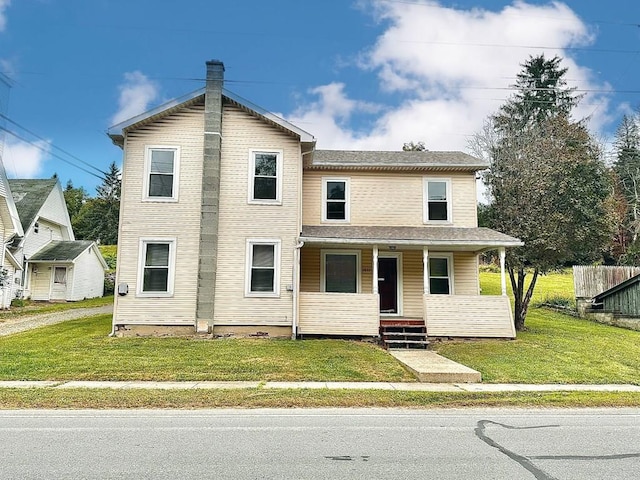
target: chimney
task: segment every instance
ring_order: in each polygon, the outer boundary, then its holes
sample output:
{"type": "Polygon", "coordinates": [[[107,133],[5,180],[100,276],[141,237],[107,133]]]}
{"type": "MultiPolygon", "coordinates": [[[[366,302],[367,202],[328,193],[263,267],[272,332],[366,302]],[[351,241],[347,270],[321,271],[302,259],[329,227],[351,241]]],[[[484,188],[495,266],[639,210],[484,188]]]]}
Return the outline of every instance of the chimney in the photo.
{"type": "Polygon", "coordinates": [[[196,315],[196,327],[198,332],[207,332],[213,327],[215,290],[217,265],[220,179],[222,116],[222,92],[224,77],[224,66],[222,62],[217,60],[206,61],[206,78],[204,124],[204,148],[199,255],[196,315]]]}

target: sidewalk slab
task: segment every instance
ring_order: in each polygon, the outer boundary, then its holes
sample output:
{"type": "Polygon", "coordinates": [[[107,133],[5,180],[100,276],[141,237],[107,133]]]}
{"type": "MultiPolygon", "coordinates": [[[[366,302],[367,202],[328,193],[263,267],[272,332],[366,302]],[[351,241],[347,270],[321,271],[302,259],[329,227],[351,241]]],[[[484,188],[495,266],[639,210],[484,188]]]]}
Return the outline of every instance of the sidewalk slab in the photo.
{"type": "Polygon", "coordinates": [[[567,384],[459,384],[458,387],[464,391],[475,392],[537,392],[572,391],[590,391],[613,392],[619,391],[628,392],[640,392],[640,386],[624,384],[616,385],[615,384],[603,385],[567,384]]]}
{"type": "Polygon", "coordinates": [[[408,350],[389,350],[390,354],[399,361],[404,364],[406,368],[412,372],[420,382],[435,383],[476,383],[481,381],[481,374],[477,371],[427,350],[408,350]]]}
{"type": "Polygon", "coordinates": [[[257,381],[200,381],[202,382],[197,382],[193,388],[198,389],[254,389],[260,387],[261,382],[257,381]]]}
{"type": "Polygon", "coordinates": [[[61,382],[55,381],[0,381],[0,388],[40,388],[53,387],[61,382]]]}
{"type": "Polygon", "coordinates": [[[390,383],[386,382],[327,382],[327,387],[330,389],[360,389],[369,390],[373,389],[378,390],[394,390],[394,388],[390,383]]]}
{"type": "Polygon", "coordinates": [[[463,391],[458,385],[447,383],[390,383],[394,390],[403,391],[428,392],[459,392],[463,391]]]}
{"type": "Polygon", "coordinates": [[[127,387],[131,382],[119,381],[68,381],[54,387],[57,389],[80,388],[97,389],[123,389],[127,387]]]}
{"type": "Polygon", "coordinates": [[[324,389],[328,388],[326,382],[275,382],[265,382],[262,388],[269,389],[324,389]]]}

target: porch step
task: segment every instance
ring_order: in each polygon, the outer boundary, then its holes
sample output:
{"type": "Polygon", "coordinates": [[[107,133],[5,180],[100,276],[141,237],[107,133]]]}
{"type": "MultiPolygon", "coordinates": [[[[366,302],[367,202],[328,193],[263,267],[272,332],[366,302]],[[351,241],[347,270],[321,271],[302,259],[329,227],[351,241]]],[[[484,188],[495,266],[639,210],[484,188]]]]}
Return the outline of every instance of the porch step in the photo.
{"type": "Polygon", "coordinates": [[[406,349],[413,348],[417,348],[426,349],[429,343],[426,337],[426,328],[423,320],[419,319],[381,319],[380,324],[380,336],[382,344],[386,348],[402,348],[406,349]]]}

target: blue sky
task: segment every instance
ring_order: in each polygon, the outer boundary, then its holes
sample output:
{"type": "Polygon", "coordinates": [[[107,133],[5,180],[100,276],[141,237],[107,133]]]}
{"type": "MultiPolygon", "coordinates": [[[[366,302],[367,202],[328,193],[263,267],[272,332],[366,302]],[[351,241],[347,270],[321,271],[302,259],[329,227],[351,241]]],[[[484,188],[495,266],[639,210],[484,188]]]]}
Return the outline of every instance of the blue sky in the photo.
{"type": "Polygon", "coordinates": [[[2,158],[9,177],[48,178],[56,171],[64,185],[69,179],[93,193],[99,179],[60,160],[60,156],[96,173],[77,159],[105,171],[112,160],[120,164],[123,152],[112,144],[104,132],[112,123],[202,87],[206,59],[221,59],[226,65],[226,88],[262,107],[279,114],[316,136],[319,148],[399,150],[406,141],[424,141],[430,150],[468,150],[468,139],[512,92],[509,88],[527,55],[562,56],[571,84],[588,93],[576,115],[591,117],[590,126],[597,137],[609,142],[622,114],[636,111],[640,104],[640,5],[636,0],[577,0],[565,2],[473,0],[431,2],[420,0],[233,0],[185,0],[179,3],[160,0],[0,0],[0,71],[12,79],[6,127],[33,143],[25,143],[7,134],[2,158]]]}

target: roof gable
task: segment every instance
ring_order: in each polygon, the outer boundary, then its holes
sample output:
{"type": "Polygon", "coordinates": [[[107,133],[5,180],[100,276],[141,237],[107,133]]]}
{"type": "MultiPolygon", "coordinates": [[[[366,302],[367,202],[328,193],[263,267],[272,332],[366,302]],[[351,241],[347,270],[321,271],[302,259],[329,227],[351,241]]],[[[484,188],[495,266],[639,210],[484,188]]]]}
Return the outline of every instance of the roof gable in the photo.
{"type": "Polygon", "coordinates": [[[11,179],[9,182],[14,202],[24,231],[28,229],[35,219],[48,198],[52,191],[58,183],[57,179],[11,179]]]}
{"type": "MultiPolygon", "coordinates": [[[[124,136],[127,131],[162,118],[186,107],[204,102],[205,88],[202,88],[188,94],[170,101],[141,114],[119,123],[109,128],[107,133],[116,145],[122,146],[124,142],[124,136]]],[[[223,102],[237,106],[250,114],[259,118],[269,124],[299,138],[302,143],[315,143],[315,139],[312,135],[272,113],[223,88],[223,102]]]]}
{"type": "Polygon", "coordinates": [[[77,240],[73,241],[53,241],[47,244],[30,258],[30,263],[43,262],[72,262],[85,251],[90,248],[94,249],[97,256],[104,268],[106,269],[107,265],[94,242],[86,240],[77,240]]]}

